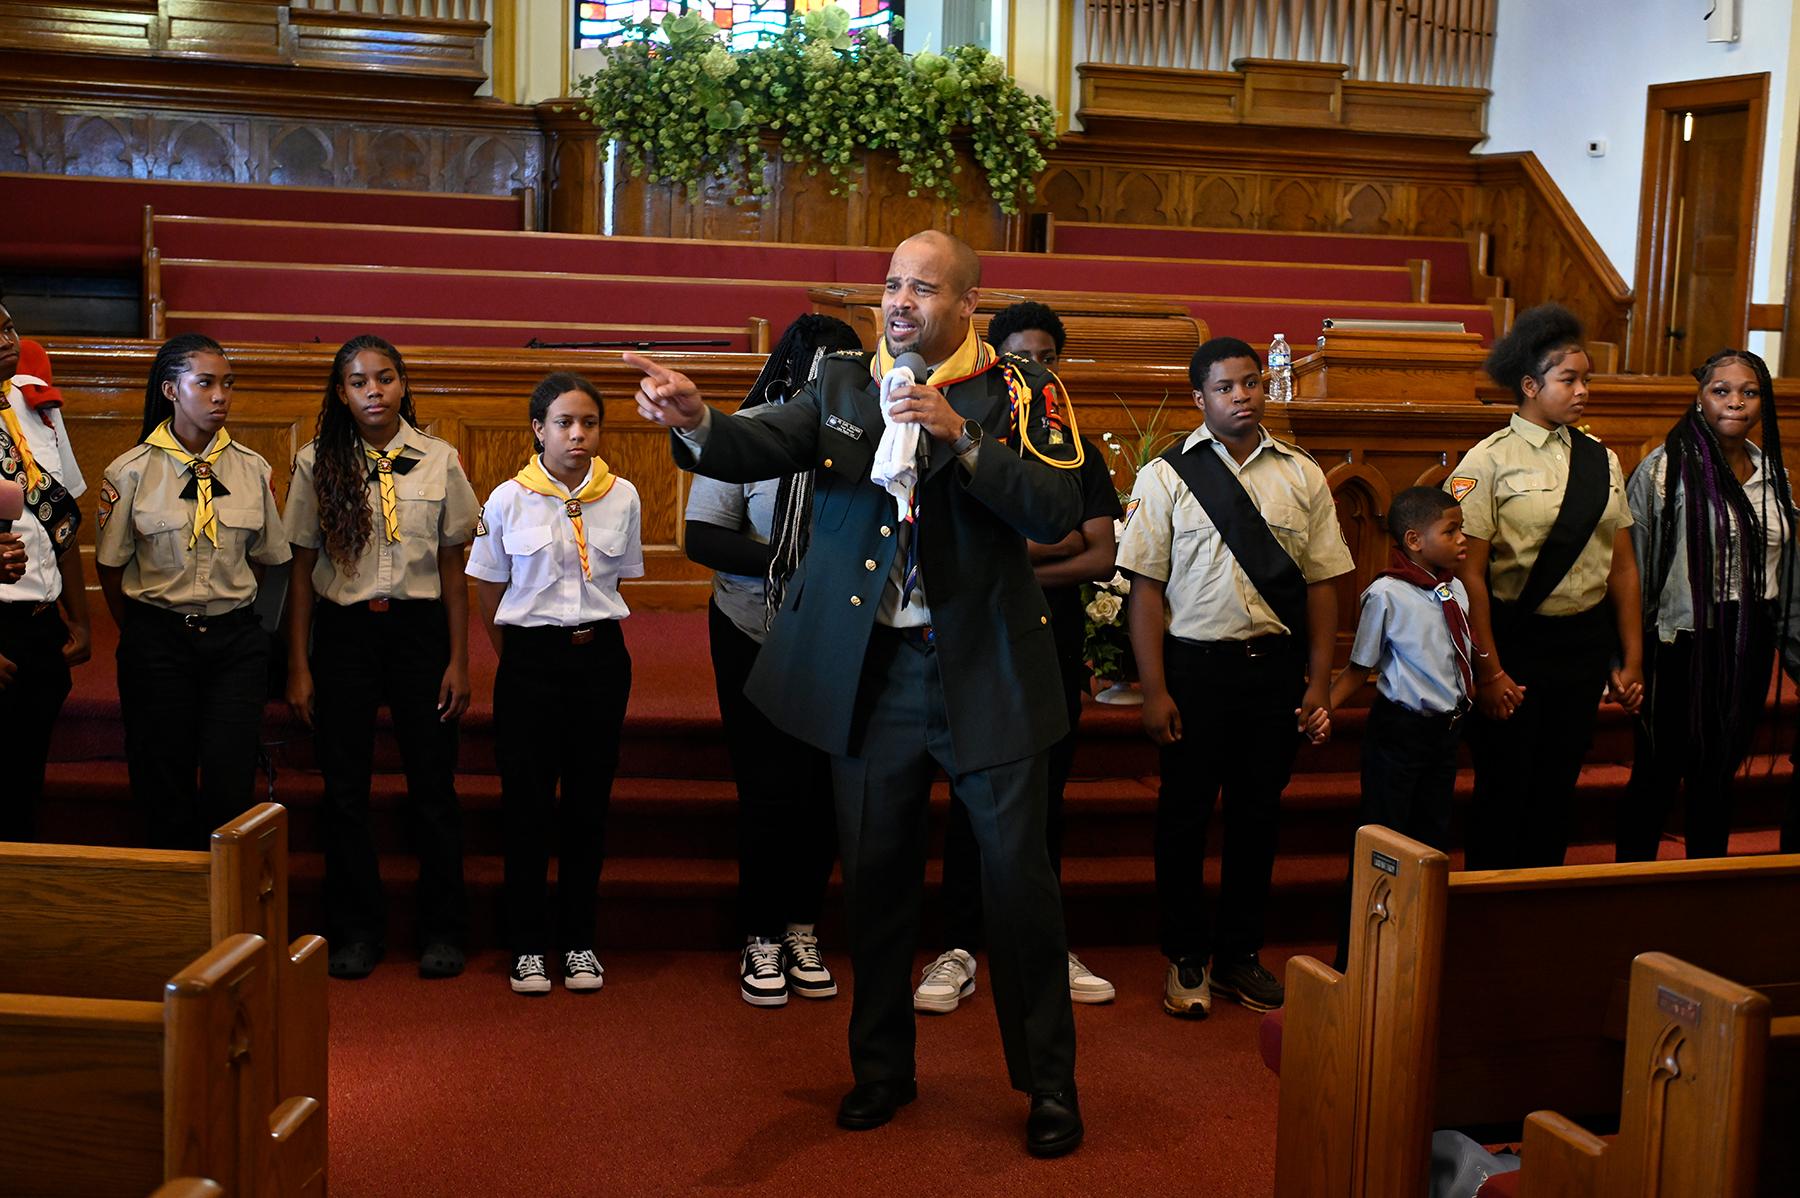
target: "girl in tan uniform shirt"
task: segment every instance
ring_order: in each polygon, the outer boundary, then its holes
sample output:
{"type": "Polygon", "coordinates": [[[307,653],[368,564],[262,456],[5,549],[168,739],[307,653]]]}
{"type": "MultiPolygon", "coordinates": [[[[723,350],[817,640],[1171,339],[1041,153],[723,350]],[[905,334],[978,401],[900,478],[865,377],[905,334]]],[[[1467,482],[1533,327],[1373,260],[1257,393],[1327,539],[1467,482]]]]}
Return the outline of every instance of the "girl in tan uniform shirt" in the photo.
{"type": "Polygon", "coordinates": [[[452,445],[418,431],[403,358],[378,336],[359,336],[339,349],[325,389],[315,438],[297,455],[286,514],[296,563],[289,582],[287,699],[297,718],[314,728],[315,758],[323,774],[326,845],[325,905],[333,977],[364,978],[385,952],[386,912],[370,808],[376,716],[387,705],[406,772],[420,866],[417,929],[422,977],[450,977],[462,972],[467,925],[459,807],[454,784],[460,717],[468,706],[468,597],[462,554],[475,529],[480,507],[452,445]]]}
{"type": "Polygon", "coordinates": [[[1630,533],[1632,520],[1618,458],[1575,427],[1585,411],[1589,366],[1578,319],[1558,305],[1544,305],[1521,314],[1510,333],[1495,345],[1484,367],[1495,382],[1513,389],[1519,408],[1506,427],[1474,446],[1457,465],[1444,487],[1463,508],[1467,555],[1457,574],[1467,589],[1475,652],[1476,712],[1466,730],[1475,767],[1475,792],[1467,830],[1466,869],[1488,869],[1562,865],[1569,839],[1575,787],[1591,738],[1602,690],[1633,712],[1642,696],[1639,576],[1630,533]],[[1530,582],[1566,502],[1577,458],[1593,463],[1594,474],[1581,499],[1600,512],[1572,562],[1530,582]]]}
{"type": "Polygon", "coordinates": [[[271,487],[270,465],[225,432],[235,377],[220,345],[201,334],[183,334],[160,347],[147,383],[140,443],[107,466],[98,506],[96,558],[100,585],[120,633],[116,665],[133,795],[145,805],[150,844],[158,848],[203,849],[211,830],[251,807],[268,678],[270,642],[254,610],[264,567],[289,560],[288,541],[271,487]]]}

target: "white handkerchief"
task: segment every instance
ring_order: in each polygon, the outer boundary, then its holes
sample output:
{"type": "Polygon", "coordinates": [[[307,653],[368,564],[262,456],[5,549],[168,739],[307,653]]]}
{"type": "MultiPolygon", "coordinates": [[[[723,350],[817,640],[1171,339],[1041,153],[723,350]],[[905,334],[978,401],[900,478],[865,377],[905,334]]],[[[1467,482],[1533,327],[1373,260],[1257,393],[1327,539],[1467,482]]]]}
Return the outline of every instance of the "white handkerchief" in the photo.
{"type": "Polygon", "coordinates": [[[908,367],[896,367],[883,378],[881,386],[881,401],[884,429],[871,467],[871,479],[895,497],[898,514],[903,517],[910,509],[911,496],[919,477],[917,460],[921,426],[915,423],[895,423],[890,414],[892,392],[899,387],[910,385],[915,381],[913,373],[908,367]]]}

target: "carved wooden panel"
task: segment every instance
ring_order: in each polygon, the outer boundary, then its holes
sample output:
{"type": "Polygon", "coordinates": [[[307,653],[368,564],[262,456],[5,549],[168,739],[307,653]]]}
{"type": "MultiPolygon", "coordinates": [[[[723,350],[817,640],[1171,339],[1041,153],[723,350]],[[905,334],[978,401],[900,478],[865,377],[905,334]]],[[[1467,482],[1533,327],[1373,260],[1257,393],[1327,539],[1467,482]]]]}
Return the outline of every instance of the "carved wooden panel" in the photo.
{"type": "Polygon", "coordinates": [[[524,131],[505,133],[440,124],[417,126],[379,125],[256,114],[230,116],[162,110],[128,110],[100,104],[57,107],[0,103],[0,171],[209,182],[262,183],[496,195],[538,185],[542,172],[542,138],[524,131]]]}

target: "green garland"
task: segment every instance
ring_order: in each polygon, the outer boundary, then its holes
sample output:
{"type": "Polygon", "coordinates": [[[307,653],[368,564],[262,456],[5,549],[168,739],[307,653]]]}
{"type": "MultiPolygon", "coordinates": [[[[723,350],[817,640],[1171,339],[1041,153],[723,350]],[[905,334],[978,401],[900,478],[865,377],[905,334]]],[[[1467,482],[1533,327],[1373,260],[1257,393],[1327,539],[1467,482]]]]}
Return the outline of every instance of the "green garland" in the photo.
{"type": "Polygon", "coordinates": [[[626,42],[609,50],[607,66],[574,86],[599,134],[615,141],[632,172],[687,186],[694,193],[707,180],[743,171],[743,200],[768,193],[762,136],[776,134],[785,159],[828,169],[837,184],[832,193],[857,189],[860,150],[891,150],[915,186],[907,194],[933,193],[956,206],[961,200],[952,132],[967,129],[975,158],[1002,210],[1012,215],[1046,164],[1041,149],[1053,145],[1056,111],[1046,100],[1028,94],[1011,81],[1000,58],[975,45],[907,56],[871,29],[851,40],[848,12],[834,5],[805,14],[774,39],[748,51],[732,52],[719,39],[722,31],[697,13],[626,25],[626,42]]]}

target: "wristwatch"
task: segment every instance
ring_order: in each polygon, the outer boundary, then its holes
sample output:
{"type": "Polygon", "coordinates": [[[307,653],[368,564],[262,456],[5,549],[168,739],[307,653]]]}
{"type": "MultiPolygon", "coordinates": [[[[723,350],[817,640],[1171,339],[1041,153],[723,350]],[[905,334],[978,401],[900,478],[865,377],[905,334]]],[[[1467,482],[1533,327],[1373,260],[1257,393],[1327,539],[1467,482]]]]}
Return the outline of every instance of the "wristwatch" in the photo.
{"type": "Polygon", "coordinates": [[[983,439],[984,433],[980,425],[972,419],[967,419],[964,423],[962,433],[951,445],[953,454],[959,457],[967,453],[978,446],[983,439]]]}

